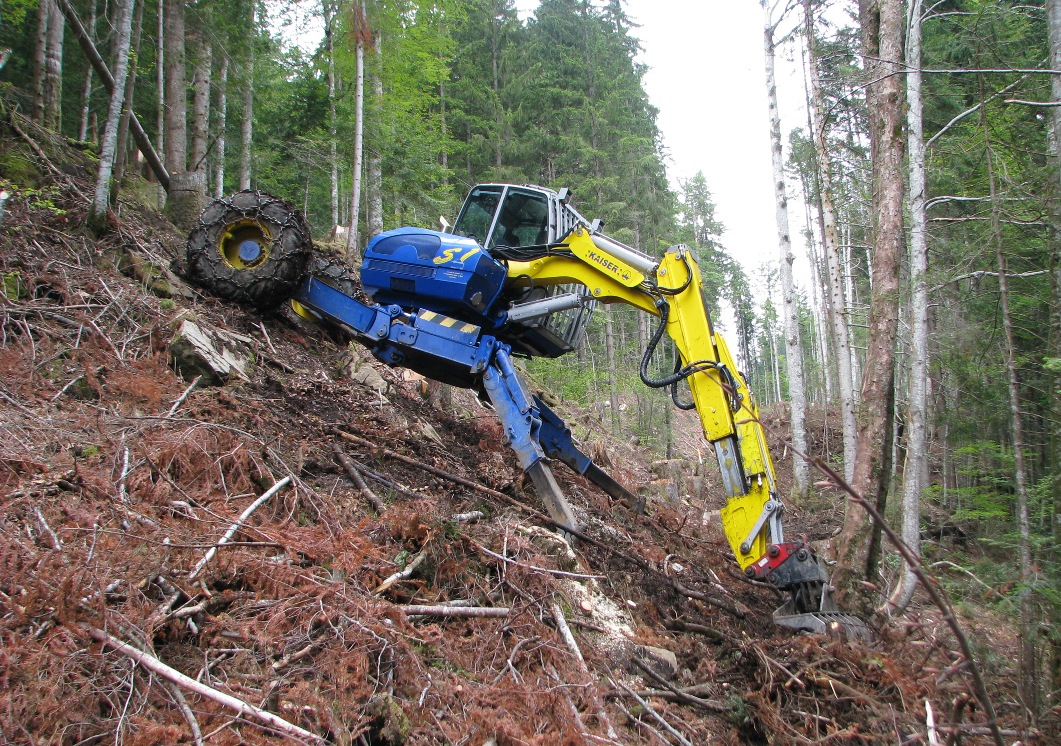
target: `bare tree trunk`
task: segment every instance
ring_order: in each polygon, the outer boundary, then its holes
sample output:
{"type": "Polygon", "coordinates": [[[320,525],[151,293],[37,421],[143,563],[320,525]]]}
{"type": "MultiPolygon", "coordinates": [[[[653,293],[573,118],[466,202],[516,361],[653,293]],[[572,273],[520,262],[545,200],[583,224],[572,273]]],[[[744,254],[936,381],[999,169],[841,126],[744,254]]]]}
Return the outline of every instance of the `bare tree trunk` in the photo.
{"type": "MultiPolygon", "coordinates": [[[[165,6],[166,0],[158,0],[156,81],[157,109],[157,135],[158,155],[166,163],[165,146],[165,60],[165,6]]],[[[159,194],[159,209],[164,206],[164,193],[159,194]]]]}
{"type": "Polygon", "coordinates": [[[166,16],[167,57],[166,64],[166,116],[167,166],[170,176],[170,186],[167,196],[167,210],[170,220],[180,229],[189,230],[194,226],[202,206],[204,196],[203,179],[204,174],[194,168],[188,169],[187,148],[187,110],[185,64],[185,42],[186,34],[184,0],[167,0],[165,8],[166,16]]]}
{"type": "Polygon", "coordinates": [[[219,70],[218,85],[217,122],[217,135],[215,151],[214,196],[220,198],[225,195],[224,185],[226,146],[227,103],[227,90],[228,68],[229,59],[227,53],[222,52],[219,70]]]}
{"type": "Polygon", "coordinates": [[[55,0],[46,0],[48,11],[47,44],[46,43],[43,89],[43,126],[56,132],[60,131],[61,123],[63,44],[64,40],[65,24],[55,0]]]}
{"type": "Polygon", "coordinates": [[[195,56],[192,87],[193,114],[191,142],[190,170],[201,173],[205,195],[207,164],[207,156],[209,144],[209,113],[213,48],[211,42],[200,29],[194,35],[195,42],[193,47],[195,56]]]}
{"type": "Polygon", "coordinates": [[[120,121],[126,90],[126,81],[129,69],[130,38],[132,21],[133,0],[120,0],[117,8],[116,51],[114,83],[101,145],[100,161],[93,201],[89,214],[89,225],[98,230],[105,228],[111,190],[111,180],[120,121]]]}
{"type": "MultiPolygon", "coordinates": [[[[775,76],[774,26],[767,1],[761,3],[766,14],[764,30],[764,47],[773,175],[774,179],[775,213],[781,258],[780,275],[782,290],[782,309],[786,349],[786,358],[791,410],[791,436],[794,449],[798,452],[793,458],[794,491],[801,497],[807,495],[810,489],[809,464],[799,455],[807,453],[805,426],[806,400],[802,360],[803,354],[799,328],[798,309],[792,270],[795,257],[792,248],[785,181],[781,135],[775,76]]],[[[778,400],[781,396],[777,364],[777,351],[773,351],[778,400]]],[[[771,347],[775,344],[771,332],[771,347]]]]}
{"type": "MultiPolygon", "coordinates": [[[[85,72],[85,77],[82,92],[82,99],[81,115],[78,132],[78,139],[83,142],[87,140],[90,118],[93,71],[90,65],[85,72]]],[[[94,38],[97,12],[97,0],[90,0],[90,13],[87,31],[90,36],[94,38]]]]}
{"type": "Polygon", "coordinates": [[[365,9],[363,0],[360,7],[359,25],[355,50],[356,65],[354,159],[352,168],[351,213],[350,228],[347,235],[346,255],[348,263],[357,263],[360,259],[359,218],[361,195],[363,153],[364,145],[364,90],[365,40],[367,20],[365,16],[365,9]]]}
{"type": "Polygon", "coordinates": [[[852,370],[846,299],[840,258],[832,191],[832,167],[827,138],[828,124],[819,81],[817,52],[814,39],[813,16],[809,0],[804,0],[805,30],[807,42],[809,79],[812,103],[810,110],[820,183],[819,188],[821,211],[823,248],[828,266],[826,275],[829,294],[829,304],[838,377],[844,445],[844,476],[849,481],[853,479],[857,445],[857,424],[855,414],[854,379],[852,370]]]}
{"type": "Polygon", "coordinates": [[[337,149],[336,79],[335,72],[335,61],[333,36],[334,12],[329,1],[325,0],[321,4],[324,13],[326,50],[328,61],[328,73],[327,77],[329,112],[329,159],[330,173],[331,221],[333,227],[339,224],[339,175],[337,149]]]}
{"type": "Polygon", "coordinates": [[[254,101],[254,40],[257,36],[257,32],[255,20],[255,3],[250,2],[250,29],[251,41],[243,85],[242,96],[241,149],[239,171],[239,188],[242,190],[251,188],[252,166],[253,131],[254,101]]]}
{"type": "Polygon", "coordinates": [[[621,426],[620,405],[616,380],[617,371],[614,340],[615,332],[612,309],[608,308],[604,312],[605,320],[605,342],[606,362],[608,374],[611,432],[615,433],[620,432],[621,426]]]}
{"type": "MultiPolygon", "coordinates": [[[[123,179],[130,149],[129,144],[130,121],[132,112],[136,80],[136,67],[135,62],[129,68],[125,88],[125,93],[121,118],[119,125],[111,199],[112,204],[117,202],[121,183],[123,179]]],[[[133,61],[138,60],[142,28],[143,13],[146,0],[141,0],[136,7],[132,30],[131,52],[133,61]]]]}
{"type": "MultiPolygon", "coordinates": [[[[377,145],[368,153],[366,215],[366,235],[371,236],[383,231],[383,204],[382,161],[381,148],[377,145]]],[[[382,37],[378,32],[374,37],[374,46],[376,61],[374,72],[372,73],[374,105],[378,120],[383,105],[382,56],[382,37]]]]}
{"type": "MultiPolygon", "coordinates": [[[[1050,418],[1052,424],[1048,461],[1050,465],[1051,483],[1053,558],[1055,565],[1061,564],[1061,427],[1061,395],[1056,394],[1061,388],[1061,371],[1055,369],[1049,379],[1055,394],[1051,397],[1050,418]]],[[[1051,281],[1051,306],[1049,340],[1049,356],[1061,361],[1061,229],[1054,227],[1051,232],[1050,275],[1051,281]]],[[[1046,0],[1046,6],[1051,66],[1061,64],[1061,0],[1046,0]]],[[[1054,705],[1061,699],[1061,621],[1055,612],[1050,642],[1052,647],[1049,668],[1051,672],[1050,690],[1055,692],[1054,705]]],[[[1061,177],[1061,105],[1050,108],[1050,150],[1057,175],[1061,177]]],[[[1051,100],[1061,103],[1061,76],[1051,75],[1051,100]]],[[[1052,217],[1055,224],[1061,223],[1061,211],[1056,197],[1051,207],[1052,217]]]]}
{"type": "Polygon", "coordinates": [[[1019,380],[1017,371],[1016,348],[1009,298],[1006,256],[1004,252],[1000,215],[1002,207],[999,200],[993,151],[986,113],[985,93],[981,87],[981,100],[980,117],[984,135],[989,189],[992,206],[991,224],[998,269],[999,302],[1004,334],[1004,350],[1013,443],[1014,477],[1017,500],[1017,514],[1021,584],[1019,592],[1020,612],[1020,697],[1034,724],[1038,717],[1039,703],[1036,664],[1034,610],[1031,584],[1034,580],[1031,549],[1027,478],[1019,380]]]}
{"type": "Polygon", "coordinates": [[[165,0],[165,37],[167,44],[165,87],[165,140],[167,144],[165,155],[165,164],[171,176],[185,172],[187,168],[187,141],[186,118],[187,111],[185,73],[185,25],[183,0],[165,0]]]}
{"type": "Polygon", "coordinates": [[[39,0],[37,15],[37,26],[34,53],[33,89],[31,103],[32,119],[38,123],[43,123],[44,117],[44,95],[47,57],[48,35],[51,2],[47,0],[39,0]]]}
{"type": "MultiPolygon", "coordinates": [[[[909,197],[911,222],[910,269],[911,299],[910,304],[911,328],[908,410],[906,423],[907,453],[903,476],[902,539],[916,556],[920,557],[920,497],[924,486],[927,460],[928,349],[929,337],[928,301],[926,277],[928,266],[926,202],[925,148],[923,134],[923,106],[921,90],[921,22],[922,0],[912,0],[909,10],[906,57],[908,67],[907,82],[909,169],[909,197]]],[[[904,562],[902,579],[891,599],[894,611],[901,613],[911,601],[918,581],[909,565],[904,562]]]]}
{"type": "MultiPolygon", "coordinates": [[[[867,350],[860,401],[862,412],[852,487],[867,500],[875,502],[879,513],[884,513],[887,494],[894,412],[895,344],[898,322],[899,268],[903,239],[903,107],[902,92],[903,52],[902,48],[903,16],[901,0],[860,0],[864,63],[870,83],[867,88],[867,106],[871,137],[874,204],[872,278],[867,350]]],[[[838,545],[838,568],[833,581],[850,607],[869,613],[875,604],[863,582],[876,579],[880,555],[880,528],[873,525],[866,513],[849,501],[838,545]]]]}

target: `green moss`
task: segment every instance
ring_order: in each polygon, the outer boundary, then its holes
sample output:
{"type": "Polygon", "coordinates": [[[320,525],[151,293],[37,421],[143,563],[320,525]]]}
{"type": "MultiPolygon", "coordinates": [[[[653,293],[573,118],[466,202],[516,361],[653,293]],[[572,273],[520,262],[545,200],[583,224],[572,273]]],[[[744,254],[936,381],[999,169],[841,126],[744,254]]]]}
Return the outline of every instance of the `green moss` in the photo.
{"type": "Polygon", "coordinates": [[[3,275],[3,282],[0,290],[9,300],[22,300],[28,297],[28,289],[21,279],[20,272],[14,271],[3,275]]]}
{"type": "Polygon", "coordinates": [[[4,176],[5,180],[10,182],[16,188],[40,189],[44,184],[44,176],[37,168],[34,162],[29,156],[17,149],[0,151],[0,171],[4,176]]]}

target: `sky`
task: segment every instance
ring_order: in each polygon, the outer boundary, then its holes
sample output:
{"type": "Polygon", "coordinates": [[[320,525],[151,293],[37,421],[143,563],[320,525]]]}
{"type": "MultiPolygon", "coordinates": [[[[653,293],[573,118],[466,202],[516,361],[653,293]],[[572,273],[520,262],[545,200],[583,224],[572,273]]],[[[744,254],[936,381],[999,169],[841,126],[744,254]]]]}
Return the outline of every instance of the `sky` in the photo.
{"type": "MultiPolygon", "coordinates": [[[[666,148],[668,176],[673,186],[702,170],[715,201],[717,218],[726,228],[721,241],[732,257],[739,259],[753,282],[760,267],[767,262],[777,265],[779,254],[772,183],[763,43],[764,13],[757,0],[625,0],[627,14],[639,27],[631,31],[644,48],[640,60],[649,67],[643,82],[650,101],[659,111],[657,122],[666,148]]],[[[789,45],[777,51],[777,87],[782,117],[782,136],[787,146],[787,131],[806,124],[803,83],[798,50],[789,45]]],[[[798,236],[804,218],[790,187],[790,219],[797,257],[796,279],[810,274],[798,236]]],[[[537,6],[537,0],[516,0],[523,18],[537,6]]]]}

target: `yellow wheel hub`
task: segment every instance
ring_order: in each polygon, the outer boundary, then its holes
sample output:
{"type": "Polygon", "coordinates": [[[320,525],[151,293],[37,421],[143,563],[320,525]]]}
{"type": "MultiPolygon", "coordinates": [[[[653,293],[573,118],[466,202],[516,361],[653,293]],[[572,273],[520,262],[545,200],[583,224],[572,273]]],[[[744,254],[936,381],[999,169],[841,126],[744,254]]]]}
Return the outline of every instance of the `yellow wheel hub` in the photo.
{"type": "Polygon", "coordinates": [[[272,234],[264,224],[254,220],[246,220],[233,223],[221,234],[218,243],[219,252],[227,264],[237,270],[253,269],[265,263],[269,256],[269,249],[272,239],[272,234]]]}

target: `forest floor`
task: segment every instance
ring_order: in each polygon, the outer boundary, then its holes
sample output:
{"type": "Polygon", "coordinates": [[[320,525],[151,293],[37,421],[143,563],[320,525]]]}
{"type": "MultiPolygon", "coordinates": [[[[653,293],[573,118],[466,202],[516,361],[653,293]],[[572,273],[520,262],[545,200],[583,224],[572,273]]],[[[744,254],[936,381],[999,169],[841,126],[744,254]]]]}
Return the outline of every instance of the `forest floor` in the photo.
{"type": "MultiPolygon", "coordinates": [[[[646,515],[637,515],[565,468],[555,475],[578,511],[588,538],[570,545],[549,529],[493,414],[461,391],[443,409],[427,383],[374,363],[339,336],[282,311],[264,315],[198,294],[166,271],[184,251],[184,238],[149,206],[123,200],[109,231],[99,239],[83,230],[91,166],[81,153],[22,125],[25,138],[0,124],[0,185],[11,194],[0,224],[0,637],[0,732],[5,742],[42,744],[267,743],[411,744],[790,743],[990,743],[955,641],[936,610],[922,603],[866,644],[792,633],[772,626],[771,612],[783,599],[741,575],[711,514],[722,502],[652,497],[646,515]],[[245,376],[192,389],[172,362],[169,346],[178,325],[188,320],[232,334],[253,358],[245,376]],[[243,520],[239,516],[276,484],[283,484],[243,520]]],[[[1049,743],[1049,723],[1028,733],[1015,694],[1016,645],[1008,619],[979,612],[962,620],[975,643],[1006,741],[1049,743]]],[[[621,481],[635,488],[648,482],[652,455],[596,432],[592,446],[621,481]]],[[[792,506],[788,530],[826,538],[841,516],[838,498],[822,498],[813,506],[792,506]]],[[[790,457],[780,440],[772,445],[786,473],[790,457]]]]}

